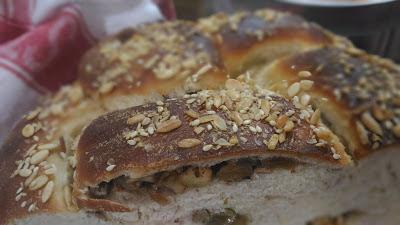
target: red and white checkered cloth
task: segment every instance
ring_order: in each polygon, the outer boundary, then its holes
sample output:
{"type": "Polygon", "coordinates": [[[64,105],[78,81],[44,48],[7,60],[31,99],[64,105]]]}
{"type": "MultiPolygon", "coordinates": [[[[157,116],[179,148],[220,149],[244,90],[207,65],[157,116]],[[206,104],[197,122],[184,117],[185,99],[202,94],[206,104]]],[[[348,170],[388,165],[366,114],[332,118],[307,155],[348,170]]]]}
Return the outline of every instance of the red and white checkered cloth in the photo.
{"type": "Polygon", "coordinates": [[[124,28],[146,22],[175,17],[172,0],[83,0],[79,1],[67,0],[0,0],[0,144],[9,132],[15,122],[27,111],[37,104],[38,97],[42,95],[56,90],[62,85],[73,81],[76,77],[77,65],[82,54],[101,37],[118,31],[124,28]]]}

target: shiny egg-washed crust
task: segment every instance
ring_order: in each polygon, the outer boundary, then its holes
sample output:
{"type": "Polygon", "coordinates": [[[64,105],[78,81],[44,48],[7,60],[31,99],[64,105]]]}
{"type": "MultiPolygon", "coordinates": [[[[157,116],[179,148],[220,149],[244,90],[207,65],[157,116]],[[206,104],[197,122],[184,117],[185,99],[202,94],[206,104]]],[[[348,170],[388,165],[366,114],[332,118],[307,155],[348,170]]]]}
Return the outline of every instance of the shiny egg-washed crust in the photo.
{"type": "MultiPolygon", "coordinates": [[[[258,126],[264,129],[263,133],[255,134],[247,130],[243,129],[236,133],[229,129],[223,132],[215,128],[210,131],[206,130],[199,134],[195,133],[193,127],[188,124],[194,119],[185,114],[187,106],[182,98],[177,100],[167,100],[171,114],[177,117],[182,123],[180,127],[166,133],[156,133],[150,137],[142,137],[142,145],[130,146],[122,134],[128,130],[136,128],[137,124],[128,125],[126,120],[133,115],[150,111],[156,111],[156,104],[150,104],[117,111],[102,116],[93,121],[85,130],[80,139],[77,154],[77,175],[75,181],[84,186],[95,186],[103,181],[108,181],[122,175],[127,175],[132,178],[141,178],[162,171],[168,171],[180,167],[190,165],[214,164],[231,159],[253,157],[282,156],[313,160],[336,167],[348,164],[349,160],[345,157],[339,161],[332,158],[332,153],[329,146],[318,147],[308,142],[312,139],[313,132],[310,124],[303,120],[294,129],[284,142],[279,144],[274,150],[268,150],[263,141],[270,138],[274,132],[274,127],[264,121],[254,121],[248,126],[258,126]],[[223,138],[228,140],[233,136],[237,137],[239,144],[206,151],[201,150],[205,144],[213,144],[213,138],[223,138]],[[178,147],[179,140],[194,138],[201,140],[201,144],[187,149],[178,147]],[[116,167],[110,172],[106,170],[110,159],[114,160],[116,167]],[[248,142],[243,142],[240,137],[246,138],[248,142]]],[[[280,102],[283,106],[282,114],[295,107],[282,97],[274,97],[275,101],[280,102]]],[[[215,110],[221,118],[226,119],[221,110],[215,110]]],[[[197,107],[192,109],[200,113],[205,113],[205,110],[199,111],[197,107]]]]}
{"type": "Polygon", "coordinates": [[[217,86],[207,78],[218,79],[225,79],[227,74],[234,76],[255,64],[266,63],[281,56],[332,45],[343,47],[351,45],[348,41],[333,35],[314,24],[308,23],[300,17],[294,15],[268,10],[261,10],[254,13],[243,12],[228,16],[223,14],[219,14],[194,22],[179,21],[167,22],[146,25],[136,29],[126,30],[101,42],[87,53],[83,59],[79,69],[79,79],[85,90],[93,95],[102,95],[106,98],[111,98],[132,91],[147,92],[154,87],[163,94],[168,93],[180,86],[196,89],[203,88],[212,88],[217,86]],[[208,71],[222,71],[214,74],[208,71]],[[197,79],[203,75],[207,76],[203,79],[197,79]]]}
{"type": "MultiPolygon", "coordinates": [[[[216,87],[222,85],[228,75],[234,77],[242,71],[250,70],[255,65],[266,63],[281,57],[327,46],[335,46],[339,48],[353,46],[346,39],[334,35],[314,24],[308,23],[300,17],[271,10],[260,10],[254,13],[239,13],[228,16],[221,14],[202,19],[195,23],[178,21],[148,24],[135,29],[130,29],[102,41],[85,55],[79,68],[78,81],[71,86],[67,86],[45,101],[38,118],[28,120],[24,119],[11,131],[0,151],[0,204],[4,206],[0,213],[0,224],[6,224],[15,219],[26,217],[37,213],[71,211],[76,210],[75,200],[69,199],[73,170],[76,163],[74,148],[82,129],[98,116],[118,108],[126,108],[124,104],[110,105],[123,97],[131,98],[141,95],[145,101],[150,93],[170,94],[170,92],[188,90],[198,90],[216,87]],[[30,177],[11,176],[17,168],[16,163],[27,159],[26,155],[34,143],[43,144],[58,143],[58,147],[50,151],[45,164],[37,166],[41,175],[45,174],[45,168],[53,165],[57,167],[57,172],[51,171],[46,175],[54,184],[52,194],[45,203],[41,203],[44,187],[31,191],[25,186],[20,194],[21,183],[26,182],[30,177]],[[26,137],[20,133],[28,125],[39,122],[45,126],[33,135],[26,137]]],[[[142,101],[130,100],[128,106],[143,104],[142,101]]],[[[81,204],[97,205],[92,200],[81,204]]],[[[121,206],[110,206],[121,211],[121,206]]],[[[290,156],[298,157],[294,150],[290,156]]],[[[31,155],[39,150],[34,148],[31,155]]],[[[316,156],[312,159],[325,159],[316,156]]],[[[335,160],[333,164],[339,165],[335,160]]]]}
{"type": "Polygon", "coordinates": [[[295,55],[279,60],[260,73],[259,81],[263,83],[272,83],[286,80],[290,83],[298,82],[302,79],[314,80],[314,86],[309,92],[315,99],[315,103],[322,111],[322,116],[334,131],[346,141],[355,159],[360,159],[366,156],[372,151],[388,147],[399,143],[400,129],[400,67],[387,60],[374,56],[353,48],[347,49],[326,48],[295,55]],[[312,75],[306,78],[298,76],[300,71],[309,71],[312,75]],[[321,98],[326,98],[327,102],[321,104],[321,98]]]}

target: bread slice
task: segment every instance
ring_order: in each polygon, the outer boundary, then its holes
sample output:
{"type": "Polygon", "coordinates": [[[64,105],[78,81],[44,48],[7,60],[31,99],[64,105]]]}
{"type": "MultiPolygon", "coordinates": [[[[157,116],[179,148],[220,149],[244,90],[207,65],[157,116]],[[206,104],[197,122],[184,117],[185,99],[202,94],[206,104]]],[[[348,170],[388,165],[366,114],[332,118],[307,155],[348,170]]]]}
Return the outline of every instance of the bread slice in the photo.
{"type": "Polygon", "coordinates": [[[81,63],[78,80],[46,99],[40,107],[26,115],[10,134],[0,153],[0,204],[4,206],[0,212],[0,224],[225,224],[228,220],[238,224],[319,224],[323,223],[368,224],[398,224],[399,194],[399,154],[396,150],[398,128],[396,90],[399,83],[397,66],[385,60],[370,56],[354,48],[350,42],[296,16],[270,10],[262,10],[252,13],[244,12],[228,16],[219,14],[194,22],[176,21],[151,24],[132,30],[127,30],[102,41],[85,55],[81,63]],[[350,87],[350,95],[334,99],[343,82],[350,87]],[[346,78],[336,77],[336,72],[349,74],[346,78]],[[370,105],[371,101],[379,105],[379,110],[370,105]],[[362,88],[351,85],[355,82],[362,83],[362,88]],[[369,98],[358,98],[367,92],[369,98]]]}

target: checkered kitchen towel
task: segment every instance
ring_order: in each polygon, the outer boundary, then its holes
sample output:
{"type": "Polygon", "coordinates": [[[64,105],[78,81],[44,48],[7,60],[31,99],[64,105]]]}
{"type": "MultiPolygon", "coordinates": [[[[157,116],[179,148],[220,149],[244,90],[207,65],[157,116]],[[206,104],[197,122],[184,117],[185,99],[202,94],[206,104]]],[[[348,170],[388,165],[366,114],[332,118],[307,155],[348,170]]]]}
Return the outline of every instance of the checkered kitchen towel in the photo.
{"type": "Polygon", "coordinates": [[[37,103],[39,97],[56,90],[62,85],[75,80],[77,66],[80,56],[101,37],[118,31],[124,28],[146,22],[175,17],[172,0],[82,0],[78,1],[68,0],[0,0],[0,144],[17,120],[37,103]]]}

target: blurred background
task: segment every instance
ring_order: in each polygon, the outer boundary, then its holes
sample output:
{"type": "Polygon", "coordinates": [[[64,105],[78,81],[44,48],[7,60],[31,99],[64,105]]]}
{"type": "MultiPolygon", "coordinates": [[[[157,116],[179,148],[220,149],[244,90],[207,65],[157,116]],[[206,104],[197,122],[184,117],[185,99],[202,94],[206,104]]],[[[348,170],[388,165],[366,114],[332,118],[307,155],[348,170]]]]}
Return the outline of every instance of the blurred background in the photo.
{"type": "Polygon", "coordinates": [[[390,58],[400,63],[400,0],[248,0],[244,1],[240,0],[174,0],[177,16],[178,18],[192,20],[218,12],[232,13],[239,10],[254,10],[265,7],[270,7],[281,10],[293,12],[301,15],[311,21],[316,22],[334,32],[345,36],[352,40],[357,47],[367,50],[368,52],[390,58]]]}

